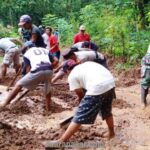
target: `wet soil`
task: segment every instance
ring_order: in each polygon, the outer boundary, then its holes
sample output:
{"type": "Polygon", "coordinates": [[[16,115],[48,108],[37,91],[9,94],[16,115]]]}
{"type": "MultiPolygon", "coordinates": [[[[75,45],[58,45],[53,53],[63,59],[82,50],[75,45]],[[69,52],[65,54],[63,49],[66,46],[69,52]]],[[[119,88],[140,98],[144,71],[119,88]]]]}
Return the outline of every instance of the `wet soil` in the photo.
{"type": "MultiPolygon", "coordinates": [[[[9,107],[0,113],[0,150],[44,150],[42,143],[42,141],[47,140],[56,140],[64,133],[64,129],[60,129],[59,124],[60,121],[70,116],[74,113],[75,109],[78,105],[75,93],[69,91],[68,85],[60,85],[58,86],[52,86],[52,103],[50,112],[45,111],[43,91],[42,87],[32,91],[20,101],[13,105],[13,104],[9,107]]],[[[113,101],[113,110],[115,129],[116,136],[112,140],[108,141],[106,137],[104,136],[107,132],[107,127],[105,121],[102,121],[99,115],[96,120],[95,124],[81,127],[79,131],[69,140],[81,142],[89,141],[100,141],[104,144],[101,148],[97,148],[97,150],[133,150],[146,150],[150,149],[150,125],[150,101],[148,107],[144,110],[141,109],[140,102],[139,74],[137,68],[137,73],[135,70],[131,73],[127,73],[123,72],[119,75],[115,74],[117,82],[116,95],[117,93],[117,99],[113,101]],[[120,82],[120,78],[122,79],[120,82]]],[[[7,80],[2,84],[7,86],[14,75],[14,73],[8,74],[7,80]]]]}

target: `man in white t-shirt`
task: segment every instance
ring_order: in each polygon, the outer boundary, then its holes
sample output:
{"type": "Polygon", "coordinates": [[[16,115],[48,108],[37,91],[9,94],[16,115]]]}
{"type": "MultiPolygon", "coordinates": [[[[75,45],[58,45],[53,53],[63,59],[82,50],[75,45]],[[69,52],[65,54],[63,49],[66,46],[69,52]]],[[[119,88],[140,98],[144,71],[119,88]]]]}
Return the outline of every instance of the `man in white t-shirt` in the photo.
{"type": "Polygon", "coordinates": [[[112,106],[112,101],[114,97],[115,99],[115,89],[114,91],[115,85],[114,79],[113,77],[109,70],[105,68],[101,65],[94,62],[86,62],[82,64],[76,66],[76,62],[72,61],[71,59],[68,63],[68,67],[66,68],[68,73],[70,72],[68,79],[70,90],[75,92],[78,96],[78,99],[80,103],[78,109],[77,109],[72,121],[69,126],[65,133],[61,136],[58,142],[64,142],[68,141],[73,134],[79,129],[82,124],[92,124],[94,123],[98,113],[101,115],[103,120],[106,120],[106,123],[108,127],[108,138],[110,139],[114,137],[115,136],[114,129],[113,116],[111,112],[112,106]]]}
{"type": "Polygon", "coordinates": [[[20,51],[17,45],[15,44],[19,44],[22,45],[21,41],[17,40],[19,39],[13,38],[4,38],[0,39],[0,52],[1,50],[4,55],[3,61],[1,66],[0,69],[1,70],[0,75],[0,81],[3,80],[7,72],[7,67],[8,69],[9,65],[13,63],[14,69],[15,67],[16,73],[17,73],[20,67],[19,57],[20,51]]]}
{"type": "Polygon", "coordinates": [[[58,73],[56,74],[52,80],[53,83],[57,81],[59,79],[63,77],[65,73],[64,69],[68,59],[72,59],[73,60],[77,63],[79,64],[82,63],[89,61],[91,61],[96,62],[102,65],[107,68],[108,68],[107,64],[106,59],[103,54],[100,53],[95,51],[90,50],[88,51],[82,51],[74,52],[70,49],[67,49],[62,55],[65,61],[60,65],[58,69],[59,69],[58,73]]]}
{"type": "Polygon", "coordinates": [[[58,62],[49,52],[50,51],[44,48],[33,47],[27,50],[23,57],[26,70],[27,74],[21,79],[17,82],[14,88],[8,96],[0,105],[0,109],[2,109],[12,101],[21,90],[23,87],[28,89],[31,90],[35,89],[39,83],[44,82],[45,86],[46,105],[46,109],[49,110],[50,110],[51,95],[50,86],[50,80],[52,77],[53,72],[52,69],[56,66],[58,62]]]}
{"type": "Polygon", "coordinates": [[[51,28],[47,27],[45,28],[45,32],[42,36],[47,49],[50,50],[50,44],[49,39],[50,33],[50,29],[51,28]]]}
{"type": "Polygon", "coordinates": [[[86,51],[90,50],[97,51],[99,49],[97,45],[95,43],[87,41],[83,41],[85,42],[79,42],[75,44],[70,48],[74,49],[72,48],[77,48],[79,52],[80,51],[86,50],[86,51]]]}

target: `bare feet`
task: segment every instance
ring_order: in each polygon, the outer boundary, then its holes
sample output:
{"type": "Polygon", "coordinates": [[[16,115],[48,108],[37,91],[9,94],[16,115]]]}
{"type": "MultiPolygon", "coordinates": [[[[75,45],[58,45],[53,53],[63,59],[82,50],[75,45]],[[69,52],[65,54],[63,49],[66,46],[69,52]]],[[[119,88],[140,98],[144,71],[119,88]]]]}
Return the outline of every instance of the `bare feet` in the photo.
{"type": "Polygon", "coordinates": [[[144,110],[146,108],[147,104],[146,103],[142,103],[141,106],[142,109],[144,110]]]}
{"type": "Polygon", "coordinates": [[[113,132],[111,133],[109,133],[108,137],[108,141],[109,140],[115,137],[115,133],[113,132]]]}
{"type": "Polygon", "coordinates": [[[114,132],[108,133],[109,132],[104,132],[102,135],[103,138],[107,138],[108,140],[112,139],[115,135],[115,133],[114,132]]]}

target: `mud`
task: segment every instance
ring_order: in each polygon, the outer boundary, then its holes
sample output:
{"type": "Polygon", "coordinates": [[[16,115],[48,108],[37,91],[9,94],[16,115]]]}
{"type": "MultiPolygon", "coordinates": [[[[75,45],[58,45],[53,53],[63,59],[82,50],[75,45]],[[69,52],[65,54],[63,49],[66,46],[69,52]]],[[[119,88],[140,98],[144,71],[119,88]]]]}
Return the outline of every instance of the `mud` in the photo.
{"type": "MultiPolygon", "coordinates": [[[[0,113],[0,122],[5,123],[3,124],[0,123],[0,150],[43,150],[44,148],[42,144],[42,140],[56,140],[64,133],[64,129],[59,129],[59,122],[73,114],[78,104],[77,98],[74,92],[70,92],[68,85],[60,85],[58,86],[52,86],[52,98],[51,111],[46,113],[44,103],[43,88],[41,87],[37,88],[36,90],[32,91],[20,101],[15,104],[16,105],[11,105],[6,109],[0,113]]],[[[117,99],[113,101],[113,113],[114,117],[115,129],[116,136],[111,140],[109,142],[105,136],[107,133],[107,127],[105,121],[102,121],[100,117],[97,117],[95,124],[81,127],[79,131],[69,140],[74,141],[83,142],[91,140],[92,141],[101,141],[104,145],[96,150],[106,150],[137,150],[150,149],[150,132],[148,132],[150,129],[150,112],[149,110],[150,106],[143,111],[140,107],[140,91],[138,83],[139,81],[139,75],[138,70],[133,73],[120,73],[118,77],[116,92],[117,96],[117,99]],[[120,78],[122,78],[121,82],[119,84],[120,78]]],[[[15,74],[9,74],[6,82],[2,85],[7,85],[15,74]]]]}
{"type": "Polygon", "coordinates": [[[134,66],[124,69],[123,68],[117,69],[116,68],[116,64],[120,64],[122,67],[123,65],[126,61],[125,59],[124,61],[124,57],[122,58],[117,58],[117,57],[115,58],[109,55],[107,55],[108,65],[109,66],[110,66],[109,68],[115,77],[116,81],[116,86],[119,87],[125,87],[132,86],[139,83],[140,77],[140,65],[138,62],[136,66],[134,63],[134,66]]]}
{"type": "Polygon", "coordinates": [[[0,129],[0,149],[3,150],[24,150],[22,149],[30,150],[41,149],[43,148],[41,144],[38,144],[37,140],[37,136],[34,131],[30,131],[26,129],[20,129],[13,127],[9,128],[6,126],[4,126],[4,127],[0,129]]]}

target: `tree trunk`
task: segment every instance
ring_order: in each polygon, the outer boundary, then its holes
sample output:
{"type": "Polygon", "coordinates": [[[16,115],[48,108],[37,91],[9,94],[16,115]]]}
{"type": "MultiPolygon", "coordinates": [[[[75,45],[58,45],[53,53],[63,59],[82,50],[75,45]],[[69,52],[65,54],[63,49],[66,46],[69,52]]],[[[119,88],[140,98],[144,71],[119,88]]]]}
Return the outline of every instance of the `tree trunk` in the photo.
{"type": "Polygon", "coordinates": [[[140,29],[145,29],[146,21],[145,23],[145,18],[144,5],[144,0],[136,0],[136,6],[139,12],[139,21],[140,29]]]}

